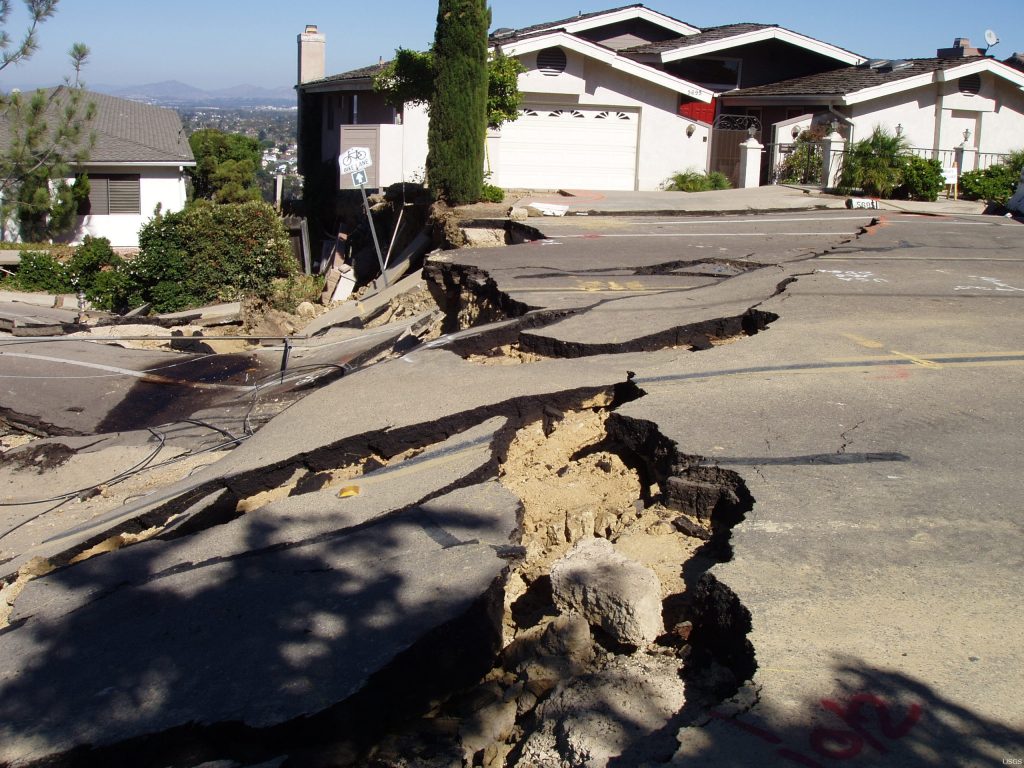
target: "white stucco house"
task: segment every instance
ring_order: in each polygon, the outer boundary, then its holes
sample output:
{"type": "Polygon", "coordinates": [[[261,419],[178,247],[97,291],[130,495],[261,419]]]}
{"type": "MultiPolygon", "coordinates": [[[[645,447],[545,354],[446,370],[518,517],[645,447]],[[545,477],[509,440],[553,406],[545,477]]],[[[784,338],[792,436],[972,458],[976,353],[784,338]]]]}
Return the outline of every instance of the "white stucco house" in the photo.
{"type": "MultiPolygon", "coordinates": [[[[957,146],[960,170],[970,170],[1024,145],[1024,72],[986,56],[962,39],[930,60],[870,61],[856,53],[773,24],[740,23],[703,29],[637,4],[516,29],[497,29],[489,36],[492,49],[518,59],[525,69],[517,83],[524,98],[519,118],[488,134],[489,181],[505,188],[544,189],[655,190],[676,170],[721,171],[738,183],[740,146],[750,135],[767,146],[760,181],[767,184],[780,149],[811,124],[828,126],[835,120],[844,139],[865,138],[877,124],[902,133],[920,153],[929,152],[951,167],[957,146]]],[[[324,76],[325,37],[312,25],[299,38],[300,173],[316,175],[334,190],[351,188],[351,180],[337,171],[337,156],[352,146],[370,147],[374,160],[369,186],[424,179],[428,117],[426,109],[409,104],[395,110],[371,86],[383,64],[332,76],[324,76]]]]}
{"type": "Polygon", "coordinates": [[[94,92],[85,92],[82,102],[95,104],[95,117],[87,124],[87,132],[96,138],[86,161],[75,169],[88,175],[90,186],[89,202],[80,209],[75,228],[68,241],[77,244],[87,235],[107,238],[113,247],[121,249],[138,248],[138,230],[154,216],[155,211],[172,212],[181,210],[186,202],[186,169],[196,164],[180,119],[175,111],[94,92]]]}
{"type": "MultiPolygon", "coordinates": [[[[518,82],[524,100],[519,118],[488,134],[489,181],[505,188],[556,189],[655,190],[676,170],[705,170],[716,163],[734,162],[740,140],[733,131],[720,136],[725,152],[715,153],[718,97],[728,90],[845,67],[865,60],[858,55],[773,25],[740,24],[703,30],[638,4],[517,29],[497,29],[490,37],[491,48],[518,59],[525,69],[518,82]]],[[[299,36],[300,173],[333,174],[335,188],[351,187],[351,181],[334,170],[338,155],[353,146],[369,146],[375,162],[368,179],[371,186],[422,180],[426,156],[427,111],[412,105],[392,110],[371,87],[383,64],[332,76],[324,76],[325,36],[313,25],[299,36]]]]}
{"type": "Polygon", "coordinates": [[[958,167],[961,172],[989,166],[1007,152],[1024,149],[1024,72],[972,49],[968,40],[959,37],[951,48],[939,49],[935,58],[903,60],[875,60],[833,71],[735,90],[722,96],[722,110],[739,114],[751,111],[763,117],[769,142],[783,144],[812,123],[819,125],[835,124],[839,134],[848,141],[864,140],[878,125],[905,138],[918,154],[939,159],[946,168],[958,167]]]}

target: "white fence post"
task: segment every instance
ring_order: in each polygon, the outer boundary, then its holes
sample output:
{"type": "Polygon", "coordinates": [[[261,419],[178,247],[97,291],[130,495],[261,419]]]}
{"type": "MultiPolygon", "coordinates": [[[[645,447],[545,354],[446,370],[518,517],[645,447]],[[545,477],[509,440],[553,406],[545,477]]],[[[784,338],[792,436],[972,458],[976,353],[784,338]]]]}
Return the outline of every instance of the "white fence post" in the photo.
{"type": "Polygon", "coordinates": [[[834,130],[822,140],[822,183],[825,188],[836,188],[838,184],[842,167],[843,153],[845,142],[842,136],[834,130]]]}
{"type": "Polygon", "coordinates": [[[739,171],[739,187],[743,188],[756,187],[760,186],[761,157],[764,146],[752,137],[740,144],[739,171]]]}

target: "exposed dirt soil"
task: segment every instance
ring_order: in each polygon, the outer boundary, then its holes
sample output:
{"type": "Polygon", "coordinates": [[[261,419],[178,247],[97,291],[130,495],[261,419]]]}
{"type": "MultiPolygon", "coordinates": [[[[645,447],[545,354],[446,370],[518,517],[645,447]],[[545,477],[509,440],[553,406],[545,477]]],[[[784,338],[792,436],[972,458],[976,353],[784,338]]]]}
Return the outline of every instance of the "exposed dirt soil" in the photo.
{"type": "Polygon", "coordinates": [[[392,768],[468,766],[539,768],[555,766],[606,766],[612,758],[627,753],[639,762],[659,762],[677,749],[672,724],[685,703],[681,674],[687,654],[688,624],[676,624],[676,605],[685,589],[681,567],[704,541],[684,534],[672,523],[681,513],[655,503],[644,506],[640,472],[629,466],[606,435],[607,410],[599,407],[565,413],[551,413],[519,430],[509,444],[499,470],[499,481],[522,500],[520,540],[525,555],[508,568],[504,585],[503,650],[494,668],[476,687],[456,694],[425,716],[385,739],[367,756],[346,762],[392,768]],[[582,617],[559,615],[551,597],[550,567],[578,541],[595,537],[609,538],[623,554],[656,571],[669,625],[663,639],[647,648],[624,648],[593,632],[582,617]]]}

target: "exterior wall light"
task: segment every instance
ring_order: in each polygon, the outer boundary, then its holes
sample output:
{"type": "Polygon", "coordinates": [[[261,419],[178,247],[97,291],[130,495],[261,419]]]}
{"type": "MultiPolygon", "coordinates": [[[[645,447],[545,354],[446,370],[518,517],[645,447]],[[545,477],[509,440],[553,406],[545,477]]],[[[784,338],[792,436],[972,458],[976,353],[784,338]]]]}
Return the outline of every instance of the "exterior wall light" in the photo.
{"type": "Polygon", "coordinates": [[[964,130],[963,134],[964,142],[966,143],[970,138],[971,134],[971,130],[968,128],[964,130]]]}
{"type": "Polygon", "coordinates": [[[799,125],[793,125],[791,131],[792,140],[796,141],[801,132],[799,125]]]}
{"type": "Polygon", "coordinates": [[[895,127],[896,136],[900,138],[903,134],[904,129],[902,125],[903,124],[897,124],[896,129],[895,127]]]}
{"type": "Polygon", "coordinates": [[[685,132],[687,137],[688,138],[692,137],[695,132],[695,127],[692,123],[688,124],[685,132]]]}

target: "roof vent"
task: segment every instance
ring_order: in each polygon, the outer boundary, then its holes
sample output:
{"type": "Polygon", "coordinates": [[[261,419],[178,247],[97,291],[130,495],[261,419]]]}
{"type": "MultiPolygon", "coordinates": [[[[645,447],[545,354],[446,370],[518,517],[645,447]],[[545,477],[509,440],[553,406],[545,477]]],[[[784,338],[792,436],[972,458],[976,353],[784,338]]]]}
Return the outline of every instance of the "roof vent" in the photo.
{"type": "Polygon", "coordinates": [[[903,70],[912,66],[913,62],[905,60],[873,59],[859,66],[863,68],[868,68],[883,73],[903,70]]]}
{"type": "Polygon", "coordinates": [[[497,39],[501,39],[513,36],[516,30],[512,28],[505,27],[494,30],[490,37],[497,39]]]}
{"type": "Polygon", "coordinates": [[[962,77],[958,81],[958,89],[960,93],[967,95],[979,95],[981,88],[981,76],[976,73],[962,77]]]}
{"type": "Polygon", "coordinates": [[[567,58],[565,52],[559,47],[550,47],[540,51],[537,56],[537,66],[539,71],[546,76],[556,76],[564,72],[567,66],[567,58]]]}

